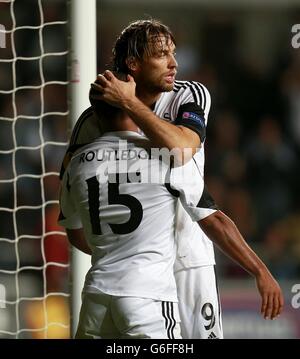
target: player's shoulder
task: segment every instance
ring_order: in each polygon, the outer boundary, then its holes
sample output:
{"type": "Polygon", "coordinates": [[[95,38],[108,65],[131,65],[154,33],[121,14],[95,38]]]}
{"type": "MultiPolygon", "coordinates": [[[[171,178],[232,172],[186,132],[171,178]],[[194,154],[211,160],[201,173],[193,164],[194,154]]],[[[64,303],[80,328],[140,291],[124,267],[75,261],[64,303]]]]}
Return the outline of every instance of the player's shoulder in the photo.
{"type": "Polygon", "coordinates": [[[160,100],[161,107],[165,104],[170,104],[174,107],[186,104],[187,103],[194,103],[198,106],[205,110],[209,110],[211,102],[210,94],[206,87],[202,83],[195,81],[185,81],[175,80],[174,87],[172,91],[163,93],[163,95],[160,100]]]}
{"type": "Polygon", "coordinates": [[[91,142],[102,134],[103,130],[101,124],[95,112],[91,106],[84,111],[82,113],[79,117],[72,131],[72,134],[70,140],[70,146],[74,145],[83,144],[91,142]]]}
{"type": "Polygon", "coordinates": [[[199,81],[185,80],[175,80],[174,85],[174,91],[177,92],[180,90],[183,90],[193,88],[201,88],[207,90],[206,86],[200,82],[199,81]]]}
{"type": "Polygon", "coordinates": [[[95,115],[92,107],[92,105],[85,110],[83,111],[76,122],[76,123],[73,129],[72,134],[70,141],[70,143],[75,142],[74,139],[75,139],[77,134],[79,131],[80,127],[82,127],[84,122],[89,118],[95,115]]]}
{"type": "Polygon", "coordinates": [[[174,86],[173,91],[175,96],[184,98],[187,97],[191,97],[195,100],[193,101],[199,104],[200,104],[208,101],[210,97],[209,91],[205,85],[201,83],[196,81],[180,80],[176,80],[174,84],[174,86]]]}

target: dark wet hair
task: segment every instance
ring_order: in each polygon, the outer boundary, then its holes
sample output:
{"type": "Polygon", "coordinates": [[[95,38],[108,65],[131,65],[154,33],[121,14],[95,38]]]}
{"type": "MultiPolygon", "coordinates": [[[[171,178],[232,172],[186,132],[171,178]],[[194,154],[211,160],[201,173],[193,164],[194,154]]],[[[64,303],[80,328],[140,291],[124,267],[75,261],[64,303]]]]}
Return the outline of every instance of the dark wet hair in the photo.
{"type": "Polygon", "coordinates": [[[143,55],[149,56],[153,55],[156,49],[155,45],[160,39],[162,35],[168,42],[170,41],[175,44],[174,36],[169,28],[158,20],[152,19],[147,20],[139,20],[131,23],[125,28],[117,39],[114,47],[112,51],[113,52],[112,65],[114,70],[126,73],[129,73],[126,61],[130,56],[140,60],[145,56],[143,55]]]}

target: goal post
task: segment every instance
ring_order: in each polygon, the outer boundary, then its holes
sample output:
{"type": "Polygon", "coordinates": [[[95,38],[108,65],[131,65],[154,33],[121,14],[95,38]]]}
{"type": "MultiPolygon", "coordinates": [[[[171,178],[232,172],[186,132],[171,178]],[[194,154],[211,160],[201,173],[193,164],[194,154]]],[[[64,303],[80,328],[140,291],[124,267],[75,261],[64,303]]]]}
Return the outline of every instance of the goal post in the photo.
{"type": "MultiPolygon", "coordinates": [[[[97,61],[96,32],[96,0],[71,0],[71,7],[70,15],[71,25],[71,47],[70,58],[71,68],[70,83],[71,107],[70,126],[72,127],[83,111],[90,106],[88,98],[90,83],[95,80],[97,71],[96,65],[97,61]]],[[[72,253],[71,268],[73,281],[72,290],[72,306],[71,310],[72,322],[72,334],[74,335],[77,326],[81,301],[81,293],[85,277],[90,265],[90,256],[84,254],[73,248],[72,253]]]]}

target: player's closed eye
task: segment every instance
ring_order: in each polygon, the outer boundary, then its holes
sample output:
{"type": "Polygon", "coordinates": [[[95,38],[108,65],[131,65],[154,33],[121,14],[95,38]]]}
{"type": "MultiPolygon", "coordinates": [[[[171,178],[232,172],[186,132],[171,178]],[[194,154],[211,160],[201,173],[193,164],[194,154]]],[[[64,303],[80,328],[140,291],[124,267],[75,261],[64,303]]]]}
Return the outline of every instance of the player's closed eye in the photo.
{"type": "Polygon", "coordinates": [[[158,53],[158,57],[165,57],[167,55],[167,51],[163,50],[158,53]]]}
{"type": "Polygon", "coordinates": [[[174,57],[176,56],[176,52],[171,52],[164,50],[165,51],[161,51],[159,55],[159,57],[163,57],[171,55],[174,57]]]}

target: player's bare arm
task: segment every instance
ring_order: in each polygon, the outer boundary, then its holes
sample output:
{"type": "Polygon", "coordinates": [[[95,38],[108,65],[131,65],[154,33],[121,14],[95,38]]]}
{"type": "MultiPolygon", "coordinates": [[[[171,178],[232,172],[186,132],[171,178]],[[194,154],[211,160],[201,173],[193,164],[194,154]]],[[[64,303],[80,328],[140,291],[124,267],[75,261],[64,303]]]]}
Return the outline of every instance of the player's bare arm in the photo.
{"type": "Polygon", "coordinates": [[[88,245],[85,237],[84,232],[82,228],[78,229],[67,229],[66,227],[66,231],[68,239],[71,244],[79,250],[89,255],[93,254],[92,253],[90,248],[88,245]]]}
{"type": "Polygon", "coordinates": [[[262,299],[261,309],[261,313],[265,319],[275,319],[281,313],[284,302],[282,292],[277,282],[270,273],[265,265],[248,245],[243,238],[233,221],[222,212],[221,211],[217,211],[198,222],[201,228],[212,241],[228,256],[235,261],[251,274],[255,277],[257,287],[262,299]]]}
{"type": "Polygon", "coordinates": [[[136,85],[132,76],[128,75],[128,82],[118,80],[111,71],[106,71],[104,74],[97,77],[97,83],[91,84],[92,88],[100,93],[92,98],[103,100],[126,111],[128,114],[151,141],[153,147],[165,147],[171,150],[177,147],[180,151],[180,155],[186,154],[183,159],[186,163],[201,145],[199,135],[189,128],[182,126],[176,126],[161,119],[152,112],[152,110],[136,97],[135,92],[136,85]],[[190,151],[185,151],[186,148],[191,149],[190,151]]]}

